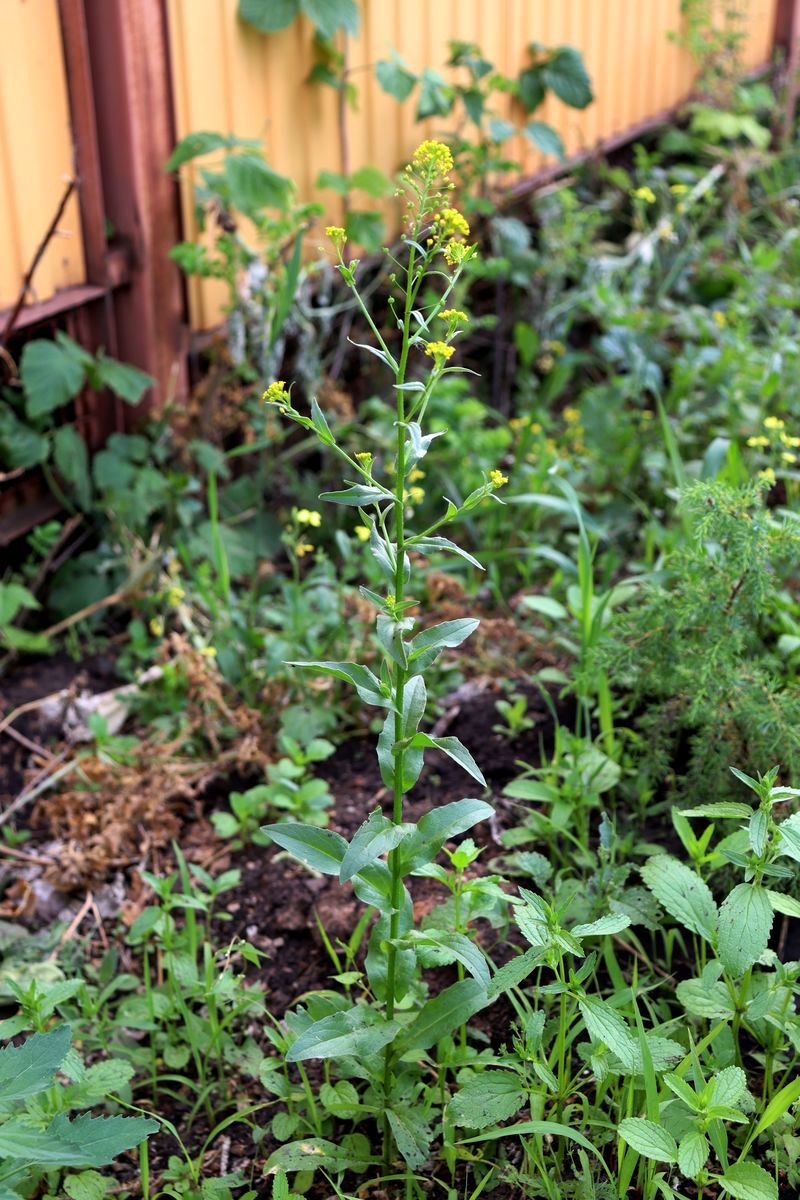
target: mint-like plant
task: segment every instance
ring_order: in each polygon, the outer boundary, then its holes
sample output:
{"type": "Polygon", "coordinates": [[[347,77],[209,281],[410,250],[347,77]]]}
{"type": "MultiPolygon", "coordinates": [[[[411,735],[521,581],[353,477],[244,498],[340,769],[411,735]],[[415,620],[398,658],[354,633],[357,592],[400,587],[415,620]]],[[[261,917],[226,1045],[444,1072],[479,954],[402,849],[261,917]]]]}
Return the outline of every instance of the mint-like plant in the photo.
{"type": "MultiPolygon", "coordinates": [[[[376,633],[384,657],[379,673],[355,662],[308,662],[292,664],[352,683],[362,702],[387,712],[377,748],[381,776],[392,797],[390,812],[372,811],[349,843],[334,831],[297,823],[266,826],[272,841],[314,870],[352,883],[357,898],[378,912],[366,951],[366,998],[356,1003],[329,992],[314,994],[301,1010],[286,1017],[290,1037],[275,1042],[288,1062],[301,1066],[306,1059],[336,1059],[367,1084],[362,1100],[349,1087],[347,1113],[356,1121],[376,1117],[383,1129],[383,1159],[388,1165],[397,1149],[413,1171],[425,1162],[433,1134],[434,1107],[416,1061],[489,1003],[489,970],[483,952],[462,930],[414,929],[412,903],[406,880],[412,874],[435,874],[431,864],[445,843],[491,815],[492,807],[481,799],[463,799],[429,811],[416,823],[405,821],[404,797],[419,779],[426,749],[437,749],[452,758],[482,787],[486,781],[472,756],[456,737],[434,737],[421,729],[427,702],[425,675],[445,648],[459,646],[480,623],[467,617],[413,632],[412,558],[453,553],[480,564],[439,531],[493,495],[507,480],[497,469],[459,505],[446,499],[442,516],[423,529],[415,528],[415,481],[420,463],[441,432],[424,432],[429,400],[442,377],[462,369],[451,364],[457,338],[468,320],[466,314],[448,305],[464,266],[475,254],[465,217],[448,203],[453,159],[446,145],[428,140],[420,145],[401,178],[408,197],[403,261],[396,259],[391,303],[398,339],[383,336],[360,294],[357,279],[358,261],[344,261],[345,230],[329,227],[340,270],[372,333],[374,343],[362,347],[385,364],[394,393],[396,444],[394,462],[379,462],[369,449],[351,455],[338,442],[315,399],[308,417],[298,412],[283,381],[270,384],[263,397],[343,460],[348,472],[344,489],[323,494],[320,499],[357,509],[369,535],[369,547],[385,578],[385,593],[360,589],[377,611],[376,633]],[[426,1001],[420,966],[457,963],[458,979],[437,996],[426,1001]]],[[[272,1172],[310,1167],[364,1169],[373,1159],[365,1137],[353,1133],[336,1144],[322,1137],[283,1145],[269,1160],[272,1172]]],[[[327,1129],[316,1105],[310,1105],[310,1125],[319,1136],[327,1129]]]]}

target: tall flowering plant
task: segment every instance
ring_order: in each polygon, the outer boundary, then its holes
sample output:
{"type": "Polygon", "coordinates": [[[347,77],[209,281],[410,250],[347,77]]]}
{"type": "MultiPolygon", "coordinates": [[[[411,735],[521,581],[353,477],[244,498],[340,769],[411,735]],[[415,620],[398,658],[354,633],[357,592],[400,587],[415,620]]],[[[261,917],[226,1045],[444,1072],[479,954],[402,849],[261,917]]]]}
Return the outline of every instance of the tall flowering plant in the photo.
{"type": "MultiPolygon", "coordinates": [[[[434,737],[422,729],[427,699],[425,676],[445,648],[459,646],[480,624],[473,618],[450,620],[416,632],[412,588],[412,561],[435,553],[457,554],[479,567],[477,561],[440,532],[464,512],[483,502],[507,481],[495,470],[459,505],[445,499],[441,516],[425,528],[415,528],[413,479],[440,432],[425,432],[425,416],[434,389],[445,374],[463,369],[453,363],[457,340],[468,318],[449,303],[464,266],[476,253],[465,217],[447,203],[453,160],[446,145],[428,140],[420,145],[401,178],[406,198],[402,261],[397,258],[390,306],[398,336],[385,338],[362,298],[357,281],[358,261],[344,261],[345,230],[329,227],[341,275],[351,289],[375,342],[362,348],[378,357],[391,377],[396,433],[394,469],[381,472],[371,450],[352,455],[339,445],[315,399],[307,416],[297,410],[283,381],[271,384],[264,397],[289,419],[311,431],[346,464],[345,488],[322,494],[321,499],[359,510],[362,534],[384,577],[385,591],[360,590],[376,611],[376,635],[384,658],[379,673],[355,662],[302,662],[293,665],[350,682],[363,702],[386,712],[377,747],[381,776],[392,798],[389,812],[372,811],[349,842],[333,831],[295,823],[267,826],[271,840],[312,869],[351,883],[357,897],[376,912],[366,951],[363,997],[354,1003],[345,995],[318,993],[287,1018],[289,1036],[280,1047],[287,1061],[301,1065],[308,1059],[336,1060],[341,1074],[364,1081],[365,1091],[345,1108],[355,1124],[377,1118],[383,1132],[383,1159],[389,1164],[398,1151],[412,1170],[425,1162],[433,1130],[428,1092],[421,1087],[419,1061],[460,1027],[463,1031],[469,1018],[490,1001],[490,974],[485,957],[458,920],[453,929],[415,930],[408,876],[430,874],[447,883],[447,873],[434,862],[445,843],[492,815],[491,805],[480,799],[465,799],[434,808],[414,823],[405,820],[404,798],[420,777],[426,750],[439,750],[459,764],[482,788],[486,783],[473,757],[457,737],[434,737]],[[456,963],[457,980],[428,1000],[420,968],[430,963],[456,963]],[[425,284],[439,296],[423,305],[420,298],[425,284]]],[[[292,1169],[303,1146],[306,1165],[362,1167],[374,1159],[364,1135],[352,1134],[335,1144],[319,1138],[283,1146],[272,1159],[272,1169],[292,1169]]],[[[316,1105],[309,1124],[316,1135],[326,1131],[316,1105]]]]}

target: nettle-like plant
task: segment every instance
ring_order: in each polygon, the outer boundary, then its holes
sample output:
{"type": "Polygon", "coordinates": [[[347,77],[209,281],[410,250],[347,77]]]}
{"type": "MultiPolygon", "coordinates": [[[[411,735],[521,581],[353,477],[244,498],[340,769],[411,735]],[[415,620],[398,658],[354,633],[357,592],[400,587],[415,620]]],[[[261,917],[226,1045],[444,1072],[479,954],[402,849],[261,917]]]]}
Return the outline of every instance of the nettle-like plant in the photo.
{"type": "MultiPolygon", "coordinates": [[[[466,263],[476,254],[464,216],[447,204],[453,158],[444,144],[428,141],[421,143],[401,178],[408,195],[404,263],[396,259],[395,298],[390,302],[399,333],[396,349],[378,328],[360,294],[356,278],[358,261],[344,261],[345,231],[329,227],[340,270],[377,342],[364,348],[379,358],[391,375],[396,409],[395,462],[380,465],[369,450],[351,455],[340,446],[315,400],[308,417],[298,412],[284,383],[273,383],[264,394],[286,417],[317,435],[321,443],[345,461],[350,475],[343,490],[324,493],[322,499],[357,509],[387,586],[384,595],[362,587],[362,595],[377,609],[377,639],[384,655],[380,673],[350,662],[310,662],[294,664],[350,682],[363,702],[387,711],[377,750],[381,775],[392,797],[391,812],[373,811],[349,842],[333,831],[291,822],[265,827],[272,841],[314,870],[352,884],[357,898],[378,912],[368,942],[362,1000],[354,1004],[344,995],[317,992],[287,1018],[289,1037],[276,1036],[276,1044],[307,1082],[302,1063],[313,1058],[338,1061],[339,1091],[326,1084],[323,1109],[360,1121],[377,1120],[383,1132],[383,1162],[390,1165],[398,1151],[412,1171],[425,1163],[434,1131],[437,1102],[420,1065],[430,1050],[488,1004],[490,975],[485,955],[465,931],[468,927],[415,929],[408,876],[438,873],[433,861],[445,843],[492,815],[491,805],[479,799],[463,799],[429,811],[415,823],[405,820],[404,798],[420,776],[426,749],[438,749],[459,764],[482,787],[486,781],[472,756],[456,737],[434,737],[420,730],[427,704],[425,675],[445,648],[459,646],[480,624],[474,619],[450,620],[415,633],[411,587],[413,559],[450,552],[478,563],[438,531],[492,496],[507,480],[497,469],[459,505],[447,500],[442,516],[424,529],[414,529],[415,471],[439,433],[423,432],[430,397],[443,376],[461,369],[449,364],[467,315],[447,305],[466,263]],[[428,1000],[420,967],[456,963],[458,979],[428,1000]],[[349,1080],[363,1081],[360,1096],[349,1080]]],[[[374,1161],[365,1136],[355,1132],[333,1143],[320,1136],[284,1145],[271,1157],[270,1171],[363,1169],[374,1161]]],[[[318,1135],[327,1130],[316,1103],[309,1105],[308,1128],[318,1135]]],[[[443,1093],[445,1065],[439,1075],[443,1093]]]]}

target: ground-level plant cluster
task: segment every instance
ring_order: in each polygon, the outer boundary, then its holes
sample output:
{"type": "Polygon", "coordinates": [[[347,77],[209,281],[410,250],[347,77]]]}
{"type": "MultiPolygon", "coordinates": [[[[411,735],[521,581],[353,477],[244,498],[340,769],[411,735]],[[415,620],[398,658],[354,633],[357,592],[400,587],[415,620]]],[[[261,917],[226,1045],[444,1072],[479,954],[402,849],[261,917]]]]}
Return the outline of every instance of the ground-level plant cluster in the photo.
{"type": "MultiPolygon", "coordinates": [[[[0,444],[47,467],[70,520],[37,529],[0,582],[4,759],[0,941],[0,1193],[5,1197],[169,1196],[189,1200],[381,1197],[774,1200],[800,1188],[800,886],[798,498],[798,143],[769,146],[764,83],[729,90],[737,122],[687,120],[514,203],[492,190],[498,155],[424,139],[397,180],[399,236],[377,256],[359,252],[353,226],[327,226],[330,257],[304,267],[297,233],[314,212],[286,214],[282,182],[274,180],[259,224],[276,267],[259,299],[270,319],[241,338],[242,308],[231,302],[231,341],[215,344],[189,409],[112,438],[83,474],[54,416],[93,371],[133,404],[147,382],[104,356],[92,360],[67,339],[28,352],[0,424],[0,444]],[[61,393],[43,388],[44,367],[61,379],[61,393]]],[[[234,205],[248,146],[206,133],[176,152],[173,163],[220,151],[227,165],[205,177],[205,203],[234,205]]],[[[222,222],[215,252],[236,292],[236,228],[222,222]]],[[[487,74],[473,47],[452,49],[477,89],[487,74]]],[[[552,79],[558,55],[540,50],[531,70],[552,79]]],[[[191,271],[211,260],[184,244],[178,256],[191,271]]],[[[396,87],[405,68],[382,64],[396,87]]]]}

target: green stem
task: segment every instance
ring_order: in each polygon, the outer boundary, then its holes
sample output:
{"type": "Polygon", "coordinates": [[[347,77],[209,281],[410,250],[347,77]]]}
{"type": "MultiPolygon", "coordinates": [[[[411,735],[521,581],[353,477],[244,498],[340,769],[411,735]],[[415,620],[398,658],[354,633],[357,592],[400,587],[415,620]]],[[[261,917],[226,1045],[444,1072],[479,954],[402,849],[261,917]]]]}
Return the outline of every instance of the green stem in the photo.
{"type": "MultiPolygon", "coordinates": [[[[395,505],[395,528],[396,556],[394,590],[396,611],[402,612],[405,582],[405,461],[404,392],[398,389],[396,393],[397,415],[397,447],[395,505]]],[[[395,1007],[397,948],[395,943],[398,936],[402,881],[397,851],[392,851],[387,858],[391,876],[391,908],[389,946],[387,960],[386,1009],[387,1020],[393,1020],[395,1007]]],[[[412,287],[415,258],[415,252],[412,246],[409,256],[401,354],[396,377],[396,384],[404,383],[409,349],[409,333],[414,292],[412,287]]],[[[401,743],[404,737],[403,722],[404,695],[407,673],[406,668],[397,662],[394,669],[395,743],[401,743]]],[[[393,822],[398,825],[403,819],[403,781],[405,752],[401,748],[394,760],[393,822]]],[[[391,1088],[393,1059],[390,1043],[384,1050],[384,1099],[388,1097],[391,1088]]],[[[391,1129],[385,1116],[383,1147],[385,1162],[390,1164],[392,1149],[391,1129]]]]}

